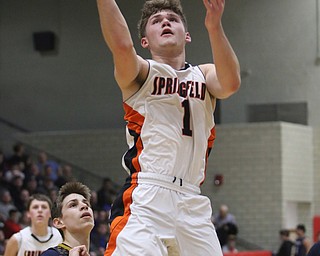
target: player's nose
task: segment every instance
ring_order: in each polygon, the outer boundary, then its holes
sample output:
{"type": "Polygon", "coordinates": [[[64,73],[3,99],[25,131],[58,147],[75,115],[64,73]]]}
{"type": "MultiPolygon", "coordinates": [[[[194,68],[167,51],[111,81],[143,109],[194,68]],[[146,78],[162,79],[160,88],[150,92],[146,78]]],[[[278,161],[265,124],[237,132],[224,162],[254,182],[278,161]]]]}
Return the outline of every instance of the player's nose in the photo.
{"type": "Polygon", "coordinates": [[[170,21],[166,18],[164,18],[162,22],[162,28],[166,26],[172,27],[171,26],[171,25],[170,21]]]}

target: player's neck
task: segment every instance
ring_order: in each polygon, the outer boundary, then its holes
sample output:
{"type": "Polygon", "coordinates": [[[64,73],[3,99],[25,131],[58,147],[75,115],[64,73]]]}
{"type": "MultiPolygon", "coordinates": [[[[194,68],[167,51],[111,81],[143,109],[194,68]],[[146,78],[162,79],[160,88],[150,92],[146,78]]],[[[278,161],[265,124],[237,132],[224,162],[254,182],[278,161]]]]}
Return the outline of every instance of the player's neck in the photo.
{"type": "Polygon", "coordinates": [[[170,66],[176,70],[179,70],[185,66],[185,53],[183,50],[183,52],[176,54],[171,54],[165,53],[167,54],[161,54],[153,53],[152,55],[152,59],[158,62],[170,65],[170,66]]]}
{"type": "Polygon", "coordinates": [[[48,231],[48,226],[46,225],[31,225],[31,230],[32,234],[36,235],[37,236],[43,236],[47,235],[48,231]]]}
{"type": "Polygon", "coordinates": [[[64,235],[65,236],[64,240],[64,244],[65,243],[73,248],[77,246],[84,245],[86,246],[87,250],[89,250],[90,244],[90,240],[89,235],[83,234],[78,234],[66,232],[64,235]]]}

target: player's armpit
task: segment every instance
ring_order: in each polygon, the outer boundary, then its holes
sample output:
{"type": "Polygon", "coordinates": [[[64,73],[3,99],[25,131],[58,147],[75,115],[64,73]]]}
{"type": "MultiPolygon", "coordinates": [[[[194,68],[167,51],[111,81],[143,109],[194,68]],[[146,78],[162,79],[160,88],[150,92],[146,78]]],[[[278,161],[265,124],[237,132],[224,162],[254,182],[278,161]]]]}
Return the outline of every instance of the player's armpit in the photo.
{"type": "Polygon", "coordinates": [[[205,77],[206,81],[206,85],[209,92],[212,96],[218,99],[223,99],[227,98],[232,95],[235,91],[229,88],[233,88],[230,86],[221,84],[221,82],[220,82],[217,74],[216,67],[214,64],[208,63],[210,64],[205,64],[199,65],[199,67],[203,73],[205,77]]]}
{"type": "Polygon", "coordinates": [[[149,69],[149,62],[139,56],[137,56],[137,62],[132,66],[126,65],[125,67],[127,68],[118,68],[118,65],[115,65],[115,77],[118,84],[122,92],[123,99],[124,101],[129,98],[139,90],[145,81],[148,75],[149,69]]]}

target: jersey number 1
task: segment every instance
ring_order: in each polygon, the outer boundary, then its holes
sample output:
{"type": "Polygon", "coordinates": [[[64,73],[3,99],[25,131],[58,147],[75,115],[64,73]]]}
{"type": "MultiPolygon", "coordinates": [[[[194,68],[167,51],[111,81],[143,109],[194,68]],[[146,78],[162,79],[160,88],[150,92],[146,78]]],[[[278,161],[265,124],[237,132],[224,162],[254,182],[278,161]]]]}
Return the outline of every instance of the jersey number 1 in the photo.
{"type": "Polygon", "coordinates": [[[192,130],[190,128],[190,109],[189,100],[184,100],[182,103],[182,107],[184,108],[184,112],[183,123],[182,134],[188,136],[192,137],[192,130]]]}

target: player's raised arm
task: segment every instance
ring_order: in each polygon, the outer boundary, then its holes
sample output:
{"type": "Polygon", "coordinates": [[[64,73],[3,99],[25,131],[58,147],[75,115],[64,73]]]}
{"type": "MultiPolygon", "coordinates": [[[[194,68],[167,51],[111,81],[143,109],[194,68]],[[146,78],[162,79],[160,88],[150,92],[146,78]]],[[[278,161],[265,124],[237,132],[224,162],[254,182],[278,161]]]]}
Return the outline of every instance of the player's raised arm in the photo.
{"type": "Polygon", "coordinates": [[[112,53],[115,67],[115,77],[122,91],[124,99],[130,96],[138,90],[140,85],[135,81],[144,79],[139,79],[144,65],[147,66],[147,63],[141,57],[137,56],[130,33],[128,26],[119,8],[114,0],[97,0],[98,9],[103,36],[108,46],[112,53]]]}
{"type": "Polygon", "coordinates": [[[225,0],[203,0],[206,10],[205,26],[206,26],[208,32],[215,65],[209,64],[200,66],[202,69],[206,76],[207,84],[208,89],[212,95],[218,98],[226,98],[238,90],[241,82],[240,75],[240,68],[238,60],[224,32],[221,21],[222,16],[225,4],[225,0]]]}

